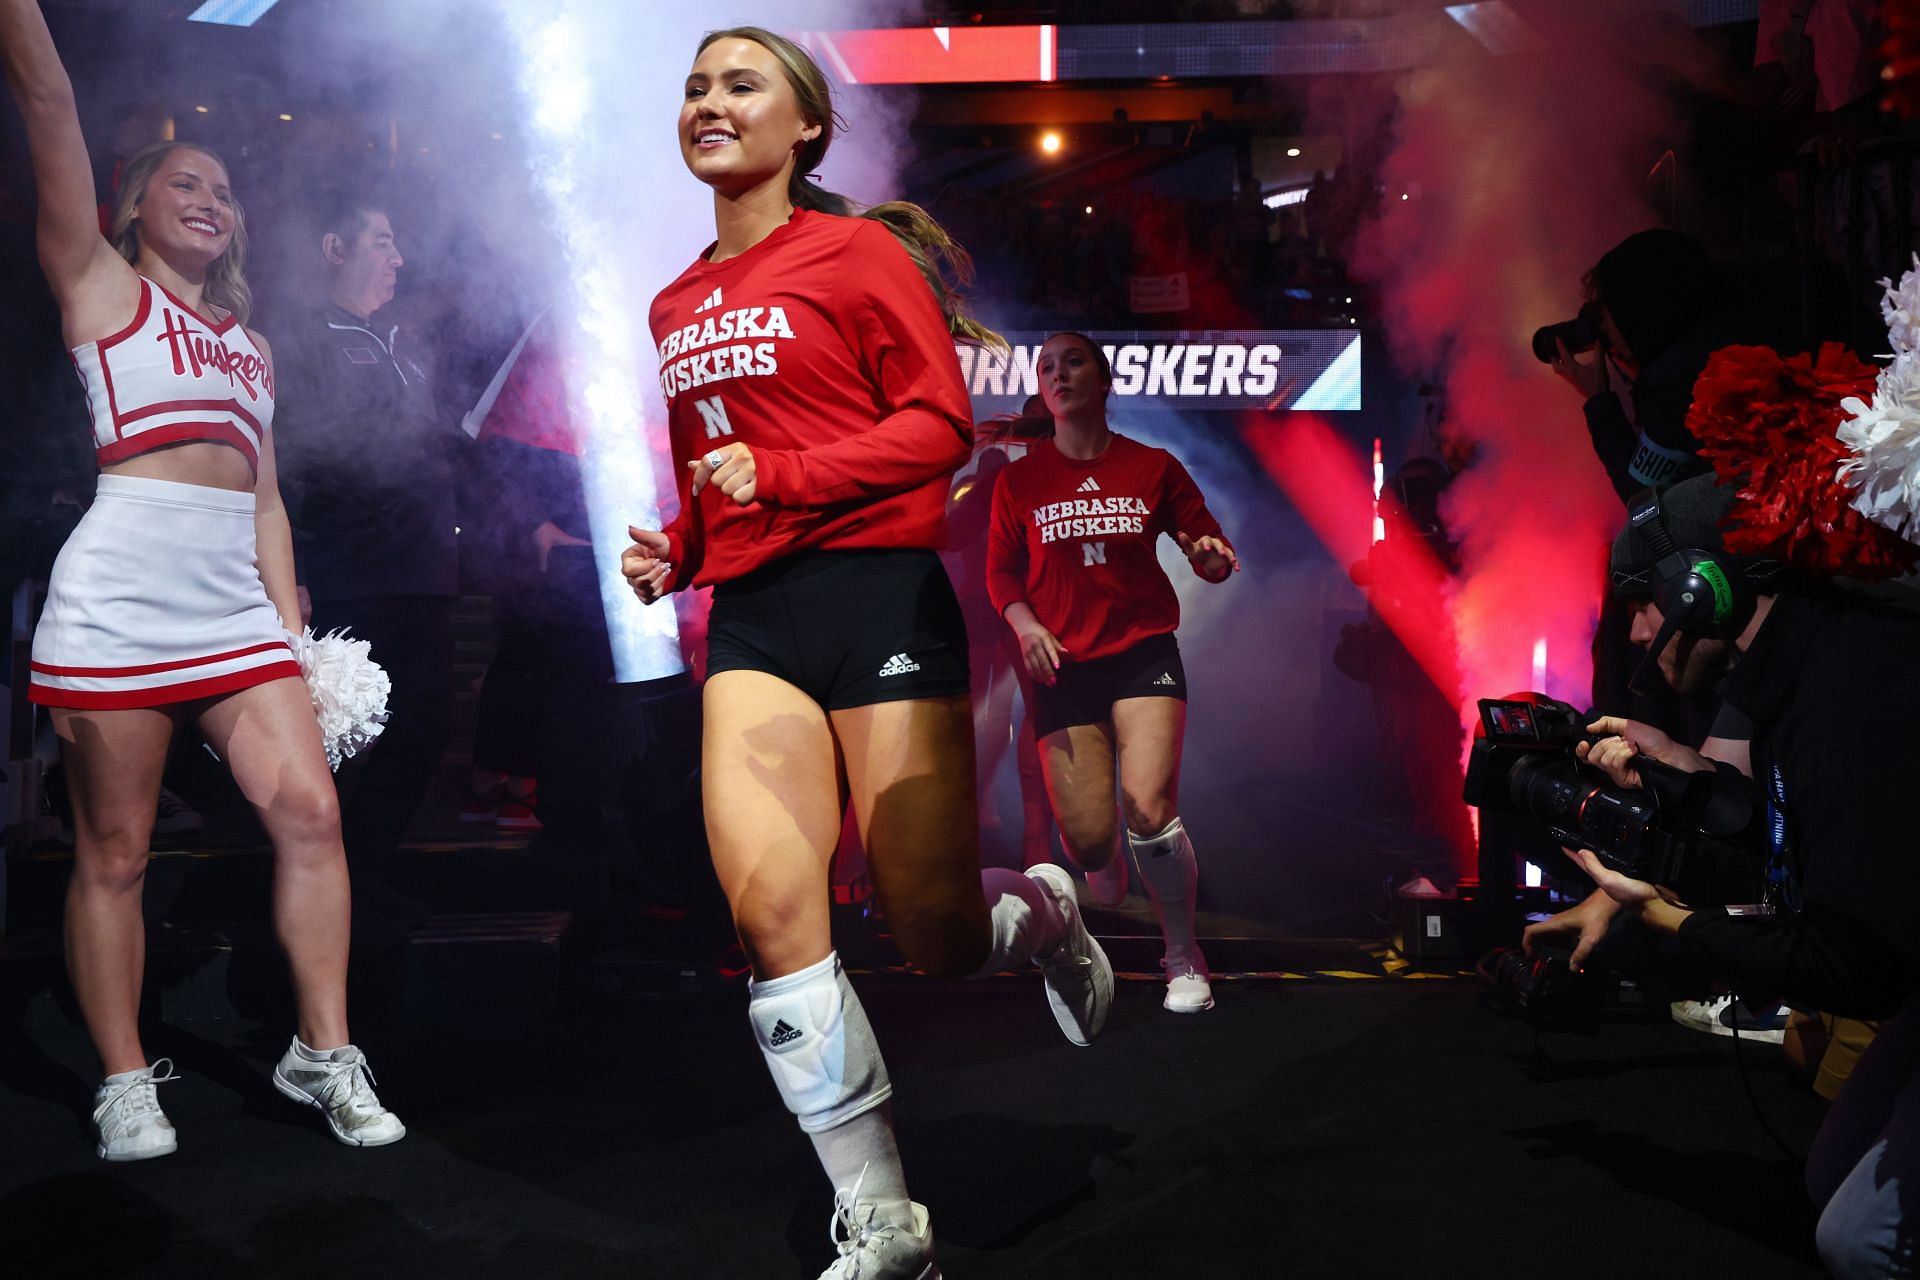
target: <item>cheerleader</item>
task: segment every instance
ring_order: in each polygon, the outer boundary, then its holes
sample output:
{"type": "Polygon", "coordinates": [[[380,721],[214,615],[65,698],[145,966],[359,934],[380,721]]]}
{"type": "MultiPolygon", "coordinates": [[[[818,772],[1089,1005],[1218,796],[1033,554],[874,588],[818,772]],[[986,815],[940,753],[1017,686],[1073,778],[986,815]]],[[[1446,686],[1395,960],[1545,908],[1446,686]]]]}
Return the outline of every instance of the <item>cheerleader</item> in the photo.
{"type": "Polygon", "coordinates": [[[1186,681],[1175,636],[1180,608],[1154,549],[1161,534],[1171,535],[1200,578],[1223,583],[1240,565],[1196,486],[1177,458],[1112,432],[1105,415],[1113,378],[1105,353],[1083,333],[1059,333],[1044,343],[1035,367],[1055,432],[1005,469],[996,490],[989,539],[988,590],[1016,638],[1034,685],[1030,707],[1050,801],[1069,857],[1087,873],[1091,896],[1104,905],[1118,904],[1127,892],[1127,860],[1116,856],[1116,764],[1128,845],[1159,919],[1165,942],[1166,1009],[1181,1013],[1199,1013],[1213,1007],[1209,970],[1194,937],[1195,856],[1178,811],[1177,790],[1186,712],[1186,681]]]}
{"type": "Polygon", "coordinates": [[[136,1025],[144,961],[143,883],[164,762],[175,727],[191,722],[230,769],[274,845],[273,920],[290,963],[298,1032],[272,1073],[280,1093],[319,1110],[340,1142],[365,1147],[398,1141],[405,1127],[378,1103],[363,1053],[350,1043],[346,1013],[349,889],[331,776],[312,704],[288,637],[301,631],[288,523],[274,479],[272,354],[247,324],[251,298],[243,272],[246,224],[219,157],[196,144],[154,143],[127,161],[106,238],[101,235],[91,168],[70,83],[35,0],[0,0],[0,59],[24,119],[39,198],[37,245],[87,397],[101,473],[94,502],[58,556],[31,653],[30,699],[50,710],[74,807],[75,857],[64,918],[68,972],[106,1077],[94,1099],[99,1156],[110,1161],[147,1160],[176,1150],[176,1133],[158,1103],[156,1085],[175,1078],[169,1059],[149,1062],[136,1025]]]}
{"type": "Polygon", "coordinates": [[[687,167],[713,191],[717,240],[657,298],[651,310],[675,458],[681,465],[681,513],[665,531],[635,530],[622,569],[643,601],[689,585],[714,584],[704,693],[703,802],[715,866],[751,967],[750,1024],[783,1099],[808,1134],[835,1189],[837,1258],[824,1277],[938,1277],[926,1208],[910,1201],[889,1115],[890,1080],[866,1017],[834,951],[829,926],[829,865],[849,802],[892,933],[910,961],[934,975],[983,975],[1038,959],[1056,1020],[1071,1042],[1086,1045],[1101,1028],[1112,996],[1112,969],[1079,918],[1070,877],[1057,867],[979,872],[966,635],[961,610],[938,559],[948,476],[970,457],[971,414],[953,343],[994,337],[962,314],[934,264],[946,259],[964,275],[965,256],[920,208],[894,203],[851,217],[849,203],[806,180],[826,152],[835,122],[827,81],[804,49],[763,29],[738,28],[707,35],[688,77],[677,129],[687,167]]]}

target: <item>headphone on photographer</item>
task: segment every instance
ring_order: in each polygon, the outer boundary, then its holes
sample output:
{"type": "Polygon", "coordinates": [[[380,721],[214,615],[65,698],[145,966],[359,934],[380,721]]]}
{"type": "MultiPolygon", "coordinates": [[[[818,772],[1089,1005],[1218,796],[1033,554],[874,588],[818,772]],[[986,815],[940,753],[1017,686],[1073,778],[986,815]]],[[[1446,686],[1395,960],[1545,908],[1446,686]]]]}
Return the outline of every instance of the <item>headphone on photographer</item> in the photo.
{"type": "Polygon", "coordinates": [[[1651,581],[1653,599],[1662,614],[1663,624],[1629,686],[1640,689],[1657,666],[1658,658],[1676,633],[1728,641],[1739,635],[1753,615],[1757,593],[1744,570],[1730,562],[1724,554],[1711,549],[1678,546],[1666,524],[1659,491],[1648,488],[1630,501],[1630,525],[1652,556],[1651,581]]]}
{"type": "Polygon", "coordinates": [[[1731,639],[1739,634],[1751,617],[1756,597],[1745,571],[1729,562],[1724,553],[1705,548],[1678,548],[1666,523],[1659,490],[1647,489],[1632,499],[1630,523],[1652,556],[1653,597],[1668,625],[1681,633],[1710,638],[1731,639]]]}

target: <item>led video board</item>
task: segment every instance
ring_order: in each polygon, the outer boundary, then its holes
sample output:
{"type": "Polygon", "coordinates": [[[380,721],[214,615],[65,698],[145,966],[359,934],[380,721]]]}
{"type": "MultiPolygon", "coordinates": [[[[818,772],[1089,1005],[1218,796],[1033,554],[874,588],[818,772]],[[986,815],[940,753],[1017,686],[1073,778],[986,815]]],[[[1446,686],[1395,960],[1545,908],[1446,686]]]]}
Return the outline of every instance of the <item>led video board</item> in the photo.
{"type": "MultiPolygon", "coordinates": [[[[1106,353],[1113,367],[1115,408],[1129,401],[1183,411],[1305,410],[1342,411],[1361,409],[1361,337],[1351,330],[1324,330],[1166,331],[1096,331],[1090,334],[1106,353]]],[[[961,344],[958,350],[977,418],[1016,411],[1040,388],[1036,362],[1047,332],[1009,332],[1010,354],[961,344]]]]}

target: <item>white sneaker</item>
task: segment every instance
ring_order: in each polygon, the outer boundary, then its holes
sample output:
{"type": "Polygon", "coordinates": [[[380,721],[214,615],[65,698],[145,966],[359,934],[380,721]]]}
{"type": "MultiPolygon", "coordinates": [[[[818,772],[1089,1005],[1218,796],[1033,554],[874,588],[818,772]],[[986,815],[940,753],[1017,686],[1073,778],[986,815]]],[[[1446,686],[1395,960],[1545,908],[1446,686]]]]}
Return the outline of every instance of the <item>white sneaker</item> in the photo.
{"type": "Polygon", "coordinates": [[[821,1275],[819,1280],[941,1280],[941,1273],[935,1260],[928,1211],[922,1204],[910,1203],[912,1225],[873,1222],[874,1206],[856,1199],[864,1173],[851,1189],[837,1189],[830,1236],[840,1256],[821,1275]]]}
{"type": "Polygon", "coordinates": [[[1193,958],[1168,956],[1160,962],[1166,978],[1166,992],[1163,1004],[1168,1011],[1184,1014],[1194,1014],[1211,1009],[1214,1005],[1209,976],[1201,959],[1197,965],[1193,958]]]}
{"type": "Polygon", "coordinates": [[[159,1106],[155,1089],[158,1084],[178,1079],[170,1059],[164,1058],[144,1069],[109,1077],[97,1091],[93,1120],[99,1136],[97,1155],[110,1162],[125,1162],[149,1159],[173,1153],[177,1148],[177,1137],[173,1127],[159,1106]]]}
{"type": "Polygon", "coordinates": [[[157,835],[174,835],[201,830],[204,826],[204,817],[167,788],[161,787],[158,797],[153,832],[157,835]]]}
{"type": "Polygon", "coordinates": [[[1114,853],[1106,866],[1096,871],[1087,871],[1086,878],[1089,894],[1093,902],[1104,907],[1116,907],[1124,901],[1129,887],[1129,854],[1122,850],[1114,853]]]}
{"type": "Polygon", "coordinates": [[[1783,1044],[1789,1011],[1778,1004],[1762,1009],[1753,1009],[1730,994],[1707,1001],[1675,1001],[1670,1004],[1670,1013],[1676,1024],[1715,1035],[1732,1037],[1737,1032],[1741,1039],[1783,1044]]]}
{"type": "Polygon", "coordinates": [[[1101,946],[1086,929],[1075,895],[1073,881],[1063,869],[1051,864],[1030,869],[1026,874],[1051,892],[1066,923],[1063,937],[1050,956],[1036,959],[1043,972],[1049,1005],[1063,1034],[1074,1045],[1086,1047],[1102,1029],[1112,1001],[1114,986],[1113,969],[1101,946]]]}
{"type": "Polygon", "coordinates": [[[344,1144],[355,1146],[381,1146],[404,1138],[406,1130],[400,1119],[381,1105],[374,1091],[374,1080],[362,1051],[350,1044],[330,1051],[327,1062],[309,1062],[292,1043],[272,1072],[275,1088],[288,1098],[320,1109],[335,1137],[344,1144]]]}

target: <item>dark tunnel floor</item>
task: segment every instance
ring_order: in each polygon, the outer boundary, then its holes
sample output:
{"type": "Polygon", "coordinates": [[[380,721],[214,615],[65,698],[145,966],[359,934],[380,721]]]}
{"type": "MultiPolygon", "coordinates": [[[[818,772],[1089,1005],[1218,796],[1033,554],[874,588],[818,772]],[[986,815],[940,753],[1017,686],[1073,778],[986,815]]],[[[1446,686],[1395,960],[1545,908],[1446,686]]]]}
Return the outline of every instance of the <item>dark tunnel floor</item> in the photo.
{"type": "MultiPolygon", "coordinates": [[[[929,1206],[949,1277],[1512,1276],[1818,1276],[1798,1169],[1769,1144],[1739,1086],[1731,1043],[1663,1023],[1610,1025],[1598,1039],[1533,1033],[1483,1010],[1471,983],[1223,981],[1216,1011],[1187,1019],[1162,1012],[1154,983],[1123,983],[1107,1032],[1091,1050],[1071,1049],[1054,1031],[1037,977],[968,985],[892,976],[860,980],[889,1061],[912,1190],[929,1206]]],[[[234,1020],[153,1031],[149,1051],[172,1056],[184,1078],[161,1091],[182,1143],[177,1156],[130,1166],[96,1161],[85,1123],[93,1066],[82,1032],[63,1023],[42,994],[0,1044],[0,1233],[12,1276],[298,1276],[813,1277],[829,1260],[830,1193],[752,1049],[740,989],[706,999],[519,1014],[478,991],[462,1013],[357,1032],[410,1136],[389,1149],[348,1150],[272,1091],[266,1075],[286,1032],[234,1020]]],[[[1778,1049],[1746,1045],[1757,1091],[1776,1129],[1803,1151],[1820,1105],[1788,1084],[1778,1049]]]]}

